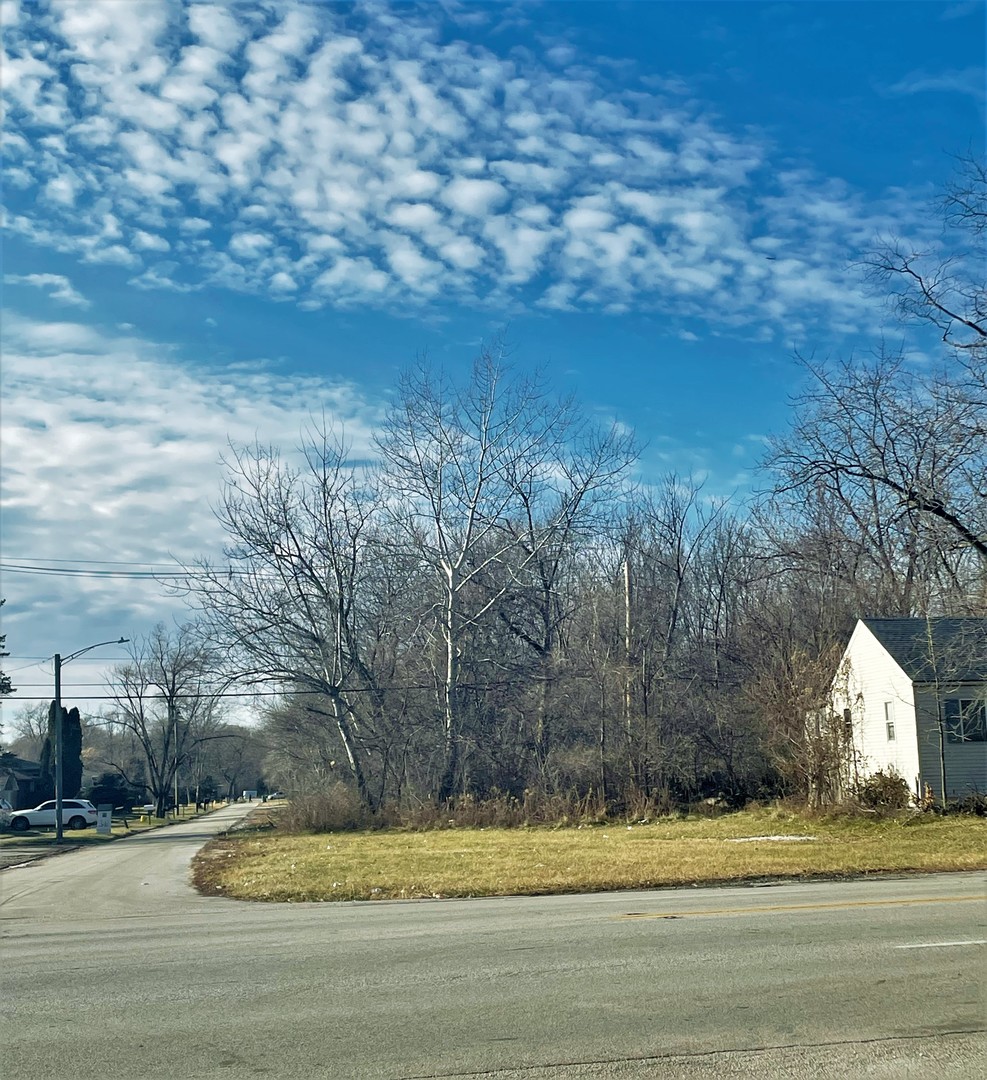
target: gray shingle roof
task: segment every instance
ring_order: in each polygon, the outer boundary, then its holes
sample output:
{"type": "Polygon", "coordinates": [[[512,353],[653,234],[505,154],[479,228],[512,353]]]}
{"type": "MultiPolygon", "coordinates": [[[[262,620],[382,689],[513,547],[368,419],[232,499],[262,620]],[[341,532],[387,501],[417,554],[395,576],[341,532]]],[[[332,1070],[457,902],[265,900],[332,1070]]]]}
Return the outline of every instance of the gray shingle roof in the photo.
{"type": "Polygon", "coordinates": [[[987,682],[987,618],[914,618],[880,619],[866,618],[862,621],[913,682],[932,683],[938,678],[951,682],[987,682]]]}

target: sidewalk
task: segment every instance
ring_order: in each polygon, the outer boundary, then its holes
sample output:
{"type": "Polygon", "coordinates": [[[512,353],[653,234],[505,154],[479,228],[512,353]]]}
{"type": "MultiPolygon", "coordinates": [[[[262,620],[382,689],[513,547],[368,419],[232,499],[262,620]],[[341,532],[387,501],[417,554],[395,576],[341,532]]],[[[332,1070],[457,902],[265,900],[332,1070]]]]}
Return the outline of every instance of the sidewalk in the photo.
{"type": "Polygon", "coordinates": [[[56,847],[52,841],[35,843],[26,843],[14,845],[0,845],[0,871],[13,867],[33,862],[45,858],[56,856],[65,852],[76,850],[81,846],[68,841],[56,847]]]}

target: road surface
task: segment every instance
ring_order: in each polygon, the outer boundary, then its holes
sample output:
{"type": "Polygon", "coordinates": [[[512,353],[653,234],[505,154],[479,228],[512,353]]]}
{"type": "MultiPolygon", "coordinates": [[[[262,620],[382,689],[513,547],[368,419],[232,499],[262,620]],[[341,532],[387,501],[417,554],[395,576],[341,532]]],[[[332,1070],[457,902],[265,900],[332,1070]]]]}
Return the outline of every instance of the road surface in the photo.
{"type": "Polygon", "coordinates": [[[864,1078],[962,1080],[987,1075],[985,1040],[985,876],[961,874],[852,882],[463,901],[258,905],[197,896],[186,883],[188,861],[208,833],[229,824],[244,809],[232,807],[204,819],[0,874],[0,1077],[21,1080],[168,1080],[230,1077],[278,1080],[439,1077],[544,1078],[864,1078]]]}

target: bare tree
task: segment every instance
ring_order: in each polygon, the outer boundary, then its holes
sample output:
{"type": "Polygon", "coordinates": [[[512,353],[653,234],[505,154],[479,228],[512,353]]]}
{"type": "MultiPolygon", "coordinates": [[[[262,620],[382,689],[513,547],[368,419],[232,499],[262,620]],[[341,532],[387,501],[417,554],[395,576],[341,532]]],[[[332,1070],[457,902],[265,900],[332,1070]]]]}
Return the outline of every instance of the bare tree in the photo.
{"type": "Polygon", "coordinates": [[[632,435],[615,426],[601,428],[580,417],[568,401],[553,421],[554,435],[562,440],[555,446],[556,458],[547,469],[525,470],[516,479],[517,510],[505,523],[504,533],[514,540],[515,554],[509,555],[499,579],[494,577],[498,618],[535,657],[535,668],[525,673],[535,689],[535,716],[533,742],[537,765],[543,776],[556,736],[565,627],[574,607],[573,577],[581,558],[599,546],[623,497],[627,471],[637,455],[632,435]],[[500,587],[509,578],[513,584],[500,587]]]}
{"type": "Polygon", "coordinates": [[[241,789],[256,789],[264,774],[263,761],[266,744],[256,729],[234,724],[223,724],[218,726],[209,740],[201,743],[188,755],[186,767],[179,776],[198,804],[202,786],[210,780],[216,788],[222,779],[226,798],[232,800],[241,789]]]}
{"type": "Polygon", "coordinates": [[[985,352],[987,348],[987,282],[984,275],[987,232],[987,170],[982,159],[970,155],[959,159],[956,173],[938,206],[944,228],[942,243],[919,252],[903,240],[890,240],[880,245],[864,259],[864,264],[876,279],[889,286],[892,302],[905,321],[925,323],[937,329],[943,343],[977,374],[976,382],[983,388],[985,352]]]}
{"type": "Polygon", "coordinates": [[[441,801],[451,797],[458,781],[464,738],[463,663],[470,635],[508,594],[541,578],[542,598],[553,585],[553,559],[547,554],[570,537],[579,513],[610,472],[616,477],[630,456],[617,435],[601,439],[595,452],[573,458],[566,449],[575,427],[572,403],[551,400],[537,380],[516,378],[506,370],[502,345],[482,349],[464,386],[422,364],[402,379],[399,397],[387,418],[377,444],[383,463],[382,476],[393,521],[406,547],[430,570],[435,590],[435,628],[441,647],[443,758],[437,794],[441,801]]]}
{"type": "MultiPolygon", "coordinates": [[[[107,720],[112,727],[130,733],[139,750],[144,773],[142,781],[149,789],[155,804],[157,816],[163,816],[178,770],[195,746],[217,735],[221,687],[216,659],[205,646],[197,628],[185,623],[171,633],[160,623],[147,637],[134,642],[130,649],[131,661],[115,668],[108,683],[112,704],[107,720]]],[[[105,763],[111,766],[130,783],[140,782],[139,778],[128,774],[128,760],[109,760],[105,763]]]]}
{"type": "Polygon", "coordinates": [[[871,552],[887,552],[889,532],[897,534],[912,560],[921,549],[937,546],[947,563],[962,562],[970,554],[987,564],[987,295],[984,224],[987,219],[987,182],[982,162],[967,157],[939,207],[944,230],[940,241],[918,251],[904,239],[884,242],[863,261],[873,277],[887,287],[892,305],[915,334],[934,327],[944,347],[939,364],[913,365],[885,349],[874,360],[821,364],[802,358],[809,384],[795,402],[795,420],[790,434],[775,441],[767,463],[776,473],[775,491],[823,489],[853,514],[871,552]]]}
{"type": "Polygon", "coordinates": [[[374,703],[381,705],[379,686],[362,650],[358,598],[363,581],[380,555],[372,542],[373,520],[379,504],[372,484],[348,463],[345,443],[323,424],[306,431],[299,468],[284,460],[276,449],[259,446],[233,448],[227,460],[227,479],[217,515],[228,536],[227,567],[199,564],[188,580],[213,640],[223,645],[243,680],[272,682],[282,690],[302,694],[308,708],[330,722],[363,803],[373,809],[377,798],[370,788],[365,765],[374,703]]]}
{"type": "Polygon", "coordinates": [[[826,366],[804,362],[812,382],[796,400],[794,425],[788,434],[774,440],[767,464],[775,473],[775,492],[824,490],[852,513],[872,552],[887,552],[887,530],[908,538],[907,546],[935,544],[945,555],[962,558],[965,548],[987,563],[987,436],[978,404],[954,392],[955,386],[942,369],[932,378],[909,367],[899,356],[881,356],[871,363],[844,363],[826,366]]]}
{"type": "Polygon", "coordinates": [[[10,752],[33,759],[38,759],[47,734],[49,703],[38,702],[30,704],[22,704],[13,716],[7,748],[10,752]]]}

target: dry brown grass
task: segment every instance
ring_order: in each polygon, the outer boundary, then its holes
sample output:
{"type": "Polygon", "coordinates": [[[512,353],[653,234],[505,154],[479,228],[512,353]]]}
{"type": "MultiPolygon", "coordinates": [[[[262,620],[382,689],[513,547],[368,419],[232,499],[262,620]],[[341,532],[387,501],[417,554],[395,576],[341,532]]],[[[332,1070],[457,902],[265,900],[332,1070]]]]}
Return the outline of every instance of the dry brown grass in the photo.
{"type": "Polygon", "coordinates": [[[549,894],[777,878],[838,877],[885,871],[949,871],[987,868],[987,823],[973,817],[914,815],[885,819],[811,818],[780,809],[760,809],[709,819],[668,820],[652,824],[557,828],[347,832],[284,836],[271,826],[244,830],[209,844],[194,864],[194,879],[201,891],[243,899],[285,902],[549,894]],[[742,837],[776,835],[816,837],[813,841],[789,842],[766,840],[735,842],[742,837]]]}

